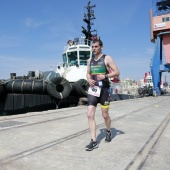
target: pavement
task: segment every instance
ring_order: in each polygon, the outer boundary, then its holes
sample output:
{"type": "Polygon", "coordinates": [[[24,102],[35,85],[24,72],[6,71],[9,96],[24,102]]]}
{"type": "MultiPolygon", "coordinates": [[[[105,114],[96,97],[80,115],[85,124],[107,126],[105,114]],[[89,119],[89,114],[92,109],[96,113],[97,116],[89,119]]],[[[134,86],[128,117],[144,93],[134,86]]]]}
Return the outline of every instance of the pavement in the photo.
{"type": "Polygon", "coordinates": [[[0,170],[84,170],[161,170],[170,170],[170,122],[170,96],[160,96],[158,97],[148,97],[125,100],[111,102],[110,107],[110,116],[112,120],[112,141],[109,143],[105,143],[105,125],[101,113],[100,106],[98,105],[95,116],[96,124],[97,140],[100,147],[91,151],[86,151],[85,147],[91,140],[86,113],[87,111],[87,106],[82,106],[51,110],[40,112],[33,112],[22,114],[0,117],[0,170]]]}

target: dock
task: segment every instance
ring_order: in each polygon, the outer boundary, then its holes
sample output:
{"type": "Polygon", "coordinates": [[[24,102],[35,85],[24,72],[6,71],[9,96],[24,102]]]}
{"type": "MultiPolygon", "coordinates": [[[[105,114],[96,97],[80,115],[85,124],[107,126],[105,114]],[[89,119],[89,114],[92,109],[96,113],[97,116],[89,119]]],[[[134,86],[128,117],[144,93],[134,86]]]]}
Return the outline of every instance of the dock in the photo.
{"type": "Polygon", "coordinates": [[[92,151],[86,151],[85,146],[89,143],[91,138],[88,126],[87,113],[87,106],[82,106],[58,109],[39,112],[29,112],[25,114],[2,116],[0,118],[0,170],[141,170],[170,170],[170,96],[159,96],[157,97],[147,97],[115,101],[111,102],[110,107],[110,115],[112,122],[112,141],[109,143],[105,143],[105,126],[100,109],[100,105],[98,105],[95,116],[96,124],[97,140],[100,146],[92,151]]]}

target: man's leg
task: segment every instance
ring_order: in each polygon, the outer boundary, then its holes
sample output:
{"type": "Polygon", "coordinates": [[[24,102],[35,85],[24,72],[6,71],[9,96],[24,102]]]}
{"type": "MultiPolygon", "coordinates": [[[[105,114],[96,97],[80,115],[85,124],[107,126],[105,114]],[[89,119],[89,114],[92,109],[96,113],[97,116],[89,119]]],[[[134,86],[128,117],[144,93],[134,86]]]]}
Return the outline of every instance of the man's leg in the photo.
{"type": "Polygon", "coordinates": [[[85,147],[87,151],[91,151],[99,146],[96,140],[96,125],[94,116],[95,116],[96,107],[91,105],[89,106],[88,107],[88,113],[87,111],[88,122],[91,134],[91,140],[89,144],[85,147]]]}
{"type": "Polygon", "coordinates": [[[102,112],[102,115],[104,119],[107,130],[110,131],[111,125],[111,121],[108,111],[110,109],[106,108],[101,108],[102,112]]]}
{"type": "Polygon", "coordinates": [[[91,105],[90,106],[89,105],[87,109],[88,111],[87,112],[88,122],[91,134],[91,139],[93,139],[93,141],[96,141],[96,128],[95,115],[96,107],[91,105]]]}
{"type": "Polygon", "coordinates": [[[102,110],[102,115],[105,121],[106,127],[106,137],[105,141],[108,142],[112,141],[111,140],[111,121],[108,111],[110,109],[106,108],[101,108],[102,110]]]}

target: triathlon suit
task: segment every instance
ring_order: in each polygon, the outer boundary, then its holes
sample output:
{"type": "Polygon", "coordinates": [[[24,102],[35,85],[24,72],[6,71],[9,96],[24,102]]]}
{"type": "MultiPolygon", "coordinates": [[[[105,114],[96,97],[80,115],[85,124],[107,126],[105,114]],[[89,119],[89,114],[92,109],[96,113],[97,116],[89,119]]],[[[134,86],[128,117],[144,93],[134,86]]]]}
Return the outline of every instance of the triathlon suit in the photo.
{"type": "Polygon", "coordinates": [[[109,108],[110,98],[110,85],[109,80],[110,79],[106,78],[102,80],[98,80],[97,77],[98,74],[103,74],[105,75],[109,73],[106,67],[104,60],[106,55],[103,54],[101,58],[98,60],[96,61],[93,56],[93,58],[91,58],[90,65],[90,69],[91,79],[95,80],[96,81],[95,86],[99,86],[101,89],[100,95],[99,97],[93,96],[95,95],[88,94],[88,106],[91,105],[95,106],[96,107],[99,102],[101,104],[101,108],[109,108]]]}

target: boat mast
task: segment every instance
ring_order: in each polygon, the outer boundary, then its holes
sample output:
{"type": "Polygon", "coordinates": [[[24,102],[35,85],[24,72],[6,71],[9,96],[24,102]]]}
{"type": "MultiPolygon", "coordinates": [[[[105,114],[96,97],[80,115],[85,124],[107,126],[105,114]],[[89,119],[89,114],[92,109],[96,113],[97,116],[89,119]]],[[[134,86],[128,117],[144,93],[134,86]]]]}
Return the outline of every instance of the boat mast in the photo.
{"type": "Polygon", "coordinates": [[[94,16],[94,12],[93,8],[97,6],[95,5],[90,6],[90,1],[88,2],[88,6],[84,7],[87,9],[87,14],[84,13],[84,17],[83,21],[87,24],[87,29],[85,29],[82,25],[82,30],[83,28],[82,32],[85,36],[85,44],[88,44],[90,46],[92,40],[92,36],[98,36],[96,35],[98,34],[92,35],[92,32],[98,32],[95,30],[91,30],[91,25],[94,25],[94,23],[90,21],[96,19],[94,16]]]}

